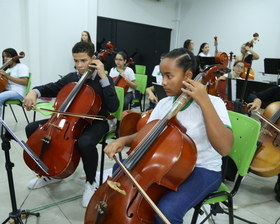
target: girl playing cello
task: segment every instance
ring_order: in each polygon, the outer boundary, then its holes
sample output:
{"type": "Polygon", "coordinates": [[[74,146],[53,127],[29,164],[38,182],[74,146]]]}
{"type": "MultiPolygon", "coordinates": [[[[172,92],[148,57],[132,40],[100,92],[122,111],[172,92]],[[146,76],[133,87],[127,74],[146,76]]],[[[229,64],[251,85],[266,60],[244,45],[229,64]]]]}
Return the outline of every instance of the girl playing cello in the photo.
{"type": "Polygon", "coordinates": [[[123,52],[119,52],[116,54],[115,61],[116,67],[111,68],[109,75],[109,76],[113,78],[117,78],[119,75],[125,80],[128,87],[127,93],[125,94],[124,103],[124,110],[127,110],[130,102],[132,101],[133,97],[133,90],[135,90],[137,86],[135,75],[132,69],[124,65],[127,63],[127,55],[123,52]]]}
{"type": "MultiPolygon", "coordinates": [[[[160,119],[165,116],[165,112],[170,110],[175,99],[183,92],[192,97],[192,98],[177,115],[179,122],[186,128],[186,132],[192,139],[196,145],[198,154],[195,168],[188,178],[179,186],[177,191],[170,191],[162,197],[158,204],[159,208],[171,224],[183,223],[183,218],[185,213],[201,201],[205,196],[214,191],[220,186],[222,180],[221,169],[221,157],[229,154],[233,143],[233,136],[230,128],[231,126],[227,111],[222,100],[214,96],[208,95],[204,87],[201,83],[191,79],[194,72],[196,61],[193,53],[183,47],[170,52],[164,57],[160,63],[160,70],[163,77],[162,83],[168,96],[160,101],[152,112],[148,122],[156,119],[160,119]]],[[[123,150],[124,146],[130,146],[137,133],[136,134],[119,138],[107,146],[104,150],[111,160],[114,154],[123,150]]],[[[156,223],[162,223],[160,218],[156,216],[156,223]]]]}

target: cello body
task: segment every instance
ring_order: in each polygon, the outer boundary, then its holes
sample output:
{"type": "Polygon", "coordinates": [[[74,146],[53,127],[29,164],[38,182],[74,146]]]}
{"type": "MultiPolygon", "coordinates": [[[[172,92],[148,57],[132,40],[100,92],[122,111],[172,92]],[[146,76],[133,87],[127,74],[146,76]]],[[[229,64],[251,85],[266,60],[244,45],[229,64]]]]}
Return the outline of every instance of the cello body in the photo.
{"type": "MultiPolygon", "coordinates": [[[[170,122],[165,130],[156,140],[132,169],[128,168],[133,176],[147,194],[149,195],[153,202],[157,203],[165,193],[171,190],[175,191],[180,184],[190,175],[195,165],[197,152],[194,144],[190,137],[183,133],[175,123],[170,122]],[[173,145],[176,141],[176,147],[173,145]]],[[[121,194],[109,187],[106,182],[100,186],[91,199],[87,208],[85,218],[85,224],[91,224],[98,223],[103,224],[107,223],[118,224],[155,223],[155,212],[148,203],[138,191],[133,184],[121,170],[114,177],[107,179],[120,184],[119,188],[125,191],[126,195],[121,194]],[[107,206],[104,214],[99,217],[98,209],[103,206],[107,206]]],[[[139,149],[138,148],[143,139],[147,134],[155,125],[157,121],[155,120],[145,125],[137,134],[132,144],[129,152],[129,156],[135,155],[139,149]]],[[[173,122],[176,119],[172,118],[173,122]]]]}
{"type": "Polygon", "coordinates": [[[129,88],[129,87],[125,79],[120,75],[117,75],[119,76],[113,78],[114,84],[115,86],[122,87],[124,90],[124,95],[126,94],[129,88]]]}
{"type": "MultiPolygon", "coordinates": [[[[36,164],[30,156],[24,151],[24,159],[28,167],[35,172],[41,175],[52,177],[59,179],[65,178],[71,175],[78,166],[80,158],[79,150],[77,144],[77,140],[81,134],[85,126],[93,120],[91,120],[72,116],[68,116],[54,113],[48,122],[38,128],[29,138],[26,143],[32,150],[43,162],[49,169],[48,174],[44,173],[36,164]],[[45,146],[45,153],[44,149],[45,146]]],[[[68,112],[80,114],[97,114],[101,107],[101,101],[99,97],[90,86],[83,84],[83,85],[70,106],[67,111],[68,112]],[[86,101],[83,96],[88,96],[86,101]]],[[[68,83],[58,94],[54,106],[55,110],[59,108],[76,85],[76,83],[68,83]]]]}
{"type": "MultiPolygon", "coordinates": [[[[259,140],[262,144],[257,151],[250,167],[251,171],[252,172],[260,176],[267,177],[272,177],[278,175],[280,172],[280,133],[275,129],[268,124],[262,120],[262,128],[260,133],[259,140]]],[[[273,123],[280,127],[280,102],[275,102],[268,105],[264,111],[263,116],[270,120],[273,123]]]]}

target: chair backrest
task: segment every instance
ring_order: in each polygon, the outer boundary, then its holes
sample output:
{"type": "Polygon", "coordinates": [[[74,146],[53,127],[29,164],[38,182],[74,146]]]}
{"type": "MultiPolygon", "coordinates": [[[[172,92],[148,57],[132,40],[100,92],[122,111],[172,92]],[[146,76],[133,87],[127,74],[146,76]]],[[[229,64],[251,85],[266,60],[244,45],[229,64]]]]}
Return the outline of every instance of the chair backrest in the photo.
{"type": "Polygon", "coordinates": [[[137,86],[136,90],[140,91],[143,94],[145,94],[147,83],[147,75],[137,74],[135,74],[137,85],[137,86]]]}
{"type": "Polygon", "coordinates": [[[26,96],[29,92],[31,87],[32,79],[32,73],[29,73],[29,77],[28,82],[26,89],[26,96]]]}
{"type": "Polygon", "coordinates": [[[146,66],[144,65],[135,65],[135,73],[140,74],[141,74],[145,75],[146,73],[146,66]]]}
{"type": "Polygon", "coordinates": [[[116,112],[110,114],[112,114],[119,122],[122,118],[122,115],[124,103],[124,89],[121,87],[115,86],[115,90],[119,100],[119,106],[116,112]]]}
{"type": "Polygon", "coordinates": [[[248,172],[251,163],[257,148],[257,143],[260,131],[260,127],[261,127],[260,123],[252,118],[236,112],[228,111],[230,120],[231,121],[232,129],[234,136],[234,144],[231,151],[229,155],[236,165],[240,176],[245,176],[248,172]]]}

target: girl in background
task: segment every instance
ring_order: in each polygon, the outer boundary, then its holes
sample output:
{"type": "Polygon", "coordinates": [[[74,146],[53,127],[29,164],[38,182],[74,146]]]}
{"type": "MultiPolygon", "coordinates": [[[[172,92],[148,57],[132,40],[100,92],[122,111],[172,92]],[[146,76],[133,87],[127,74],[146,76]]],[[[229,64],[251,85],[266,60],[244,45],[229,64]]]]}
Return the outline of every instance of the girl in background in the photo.
{"type": "Polygon", "coordinates": [[[134,97],[133,94],[133,89],[134,91],[137,87],[136,79],[135,76],[134,72],[130,67],[126,67],[125,65],[127,62],[127,55],[123,52],[119,52],[116,54],[115,61],[116,67],[111,68],[109,75],[110,76],[113,78],[117,78],[119,75],[123,77],[127,83],[128,87],[129,87],[127,93],[125,94],[124,101],[124,110],[127,110],[130,103],[134,97]]]}

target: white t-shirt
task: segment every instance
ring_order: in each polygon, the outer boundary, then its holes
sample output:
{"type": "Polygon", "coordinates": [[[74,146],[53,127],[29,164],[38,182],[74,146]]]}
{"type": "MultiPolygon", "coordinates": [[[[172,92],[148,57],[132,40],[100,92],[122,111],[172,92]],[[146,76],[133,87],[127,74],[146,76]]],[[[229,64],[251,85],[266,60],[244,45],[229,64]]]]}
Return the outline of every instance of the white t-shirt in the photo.
{"type": "Polygon", "coordinates": [[[200,54],[199,52],[199,56],[204,57],[211,57],[211,54],[209,52],[206,56],[202,51],[200,54]]]}
{"type": "MultiPolygon", "coordinates": [[[[209,141],[207,136],[205,124],[202,112],[199,105],[193,100],[191,100],[185,109],[181,110],[177,115],[178,120],[186,129],[186,134],[190,136],[195,143],[197,150],[197,156],[196,167],[201,167],[205,168],[209,170],[217,171],[221,171],[222,159],[221,161],[222,156],[213,148],[209,141]]],[[[174,97],[166,97],[161,100],[157,105],[152,112],[148,122],[157,119],[162,119],[168,112],[171,108],[174,101],[174,97]]],[[[220,118],[225,125],[231,128],[231,124],[229,118],[228,113],[223,101],[218,97],[208,95],[217,112],[220,118]]]]}
{"type": "MultiPolygon", "coordinates": [[[[136,79],[134,72],[130,67],[126,67],[124,71],[125,76],[131,81],[135,81],[136,79]]],[[[114,78],[118,76],[120,72],[117,69],[117,67],[112,67],[114,68],[111,68],[109,75],[110,77],[114,78]]],[[[130,87],[129,87],[127,92],[130,92],[134,90],[130,87]]]]}
{"type": "MultiPolygon", "coordinates": [[[[7,74],[13,77],[18,78],[29,78],[29,68],[25,65],[21,63],[17,63],[16,65],[11,68],[8,68],[6,71],[7,74]]],[[[25,97],[26,93],[26,87],[25,85],[21,85],[13,82],[9,80],[5,90],[13,90],[17,92],[23,97],[25,97]]]]}
{"type": "Polygon", "coordinates": [[[156,65],[153,70],[152,75],[154,77],[156,77],[156,82],[158,83],[162,83],[162,76],[159,69],[159,65],[156,65]]]}

